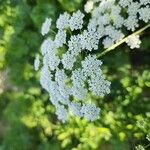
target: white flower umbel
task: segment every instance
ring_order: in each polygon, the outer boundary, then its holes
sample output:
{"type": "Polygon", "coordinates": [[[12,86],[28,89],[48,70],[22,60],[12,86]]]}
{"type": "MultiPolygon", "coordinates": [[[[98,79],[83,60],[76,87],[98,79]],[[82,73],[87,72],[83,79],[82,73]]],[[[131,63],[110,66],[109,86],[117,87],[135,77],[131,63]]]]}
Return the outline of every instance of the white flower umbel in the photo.
{"type": "Polygon", "coordinates": [[[102,63],[101,61],[96,59],[96,56],[88,56],[82,63],[83,71],[86,77],[90,78],[88,79],[89,89],[94,95],[104,96],[105,94],[109,94],[110,92],[110,87],[111,83],[109,81],[105,80],[105,78],[100,67],[101,67],[102,63]]]}
{"type": "Polygon", "coordinates": [[[72,17],[70,18],[69,23],[71,31],[79,29],[81,29],[83,25],[83,21],[84,15],[85,14],[81,13],[82,12],[78,10],[77,12],[73,13],[72,17]]]}
{"type": "Polygon", "coordinates": [[[84,101],[86,97],[88,92],[87,89],[81,86],[76,86],[76,85],[72,87],[72,95],[79,100],[80,100],[84,101]]]}
{"type": "Polygon", "coordinates": [[[59,91],[63,98],[64,103],[63,101],[63,103],[68,105],[69,103],[69,97],[71,93],[71,91],[69,87],[67,86],[65,82],[66,82],[68,77],[66,76],[68,75],[66,75],[64,70],[61,70],[57,69],[55,75],[55,82],[56,80],[58,87],[59,85],[59,91]]]}
{"type": "Polygon", "coordinates": [[[56,26],[59,30],[61,30],[69,27],[69,22],[70,16],[66,11],[64,14],[60,14],[59,18],[57,19],[56,26]]]}
{"type": "Polygon", "coordinates": [[[50,19],[52,18],[46,18],[45,22],[42,24],[41,33],[43,36],[47,34],[49,32],[52,20],[50,19]]]}
{"type": "Polygon", "coordinates": [[[36,72],[37,70],[38,72],[40,63],[39,56],[39,55],[37,55],[34,61],[34,68],[36,72]]]}
{"type": "Polygon", "coordinates": [[[43,56],[43,65],[45,65],[49,66],[51,70],[53,70],[57,69],[58,65],[59,65],[60,61],[59,57],[56,55],[57,49],[57,47],[57,46],[58,46],[62,46],[62,44],[63,42],[64,44],[64,41],[62,41],[62,43],[61,42],[59,42],[61,37],[59,37],[54,41],[53,40],[49,38],[45,40],[44,41],[41,46],[41,52],[43,56]],[[57,45],[56,47],[56,43],[55,43],[56,41],[57,39],[57,45]]]}
{"type": "Polygon", "coordinates": [[[139,10],[140,19],[147,23],[150,19],[150,6],[145,6],[147,7],[141,8],[139,10]]]}
{"type": "Polygon", "coordinates": [[[140,45],[141,43],[139,35],[131,35],[131,37],[130,35],[126,41],[127,45],[130,46],[131,49],[138,48],[140,48],[140,45]]]}
{"type": "MultiPolygon", "coordinates": [[[[41,54],[40,58],[42,59],[41,63],[42,67],[41,68],[40,83],[43,88],[47,91],[50,97],[50,100],[56,109],[56,113],[59,119],[63,122],[67,121],[70,111],[72,115],[85,118],[88,120],[93,121],[99,118],[100,108],[97,108],[94,103],[87,103],[89,95],[102,97],[110,93],[110,88],[111,84],[105,77],[101,68],[102,61],[97,58],[102,55],[111,50],[113,44],[117,45],[123,41],[124,36],[126,36],[126,30],[133,31],[139,26],[139,20],[142,20],[144,24],[144,22],[149,22],[150,18],[150,0],[140,0],[136,1],[130,0],[88,0],[88,2],[85,6],[85,12],[91,12],[91,17],[88,22],[84,23],[84,14],[79,10],[71,15],[65,12],[65,13],[60,15],[56,22],[56,33],[55,37],[51,38],[49,37],[45,39],[41,46],[41,54]],[[103,46],[108,49],[101,53],[103,46]]],[[[138,35],[133,34],[127,38],[126,43],[132,48],[139,48],[141,42],[138,35]]],[[[43,24],[41,31],[42,35],[45,35],[49,32],[51,24],[51,19],[47,18],[43,24]]],[[[39,60],[39,56],[37,56],[34,63],[35,70],[38,70],[40,62],[39,60]]],[[[90,15],[86,14],[87,18],[86,17],[85,22],[90,15]]]]}
{"type": "Polygon", "coordinates": [[[56,107],[60,104],[60,100],[62,97],[59,91],[59,90],[57,82],[51,80],[49,83],[49,91],[48,91],[50,96],[50,100],[55,107],[56,107]]]}
{"type": "Polygon", "coordinates": [[[82,61],[82,65],[83,71],[85,76],[91,76],[97,72],[98,71],[99,71],[102,64],[102,62],[96,58],[96,55],[91,56],[90,54],[89,56],[85,58],[86,59],[82,61]]]}
{"type": "Polygon", "coordinates": [[[102,44],[103,42],[104,48],[108,48],[112,46],[114,44],[114,40],[112,38],[108,37],[107,37],[103,40],[102,44]]]}
{"type": "Polygon", "coordinates": [[[83,113],[84,118],[86,118],[88,120],[93,121],[99,118],[100,108],[97,108],[95,104],[91,103],[92,104],[88,103],[90,104],[83,104],[81,111],[82,115],[83,113]]]}
{"type": "Polygon", "coordinates": [[[87,91],[88,92],[86,88],[83,86],[85,86],[84,83],[86,79],[86,75],[85,77],[83,70],[79,69],[78,70],[74,70],[72,73],[71,79],[72,79],[73,86],[72,89],[72,93],[74,96],[75,97],[80,100],[84,100],[87,95],[87,91]]]}
{"type": "Polygon", "coordinates": [[[63,57],[61,61],[63,65],[64,68],[69,70],[73,70],[72,69],[74,65],[74,61],[75,63],[76,59],[73,54],[71,54],[68,50],[64,55],[63,53],[63,57]]]}
{"type": "Polygon", "coordinates": [[[68,113],[64,106],[62,105],[58,105],[56,108],[56,112],[58,119],[62,121],[64,124],[65,120],[66,122],[68,118],[68,113]]]}
{"type": "Polygon", "coordinates": [[[150,1],[148,0],[140,0],[140,3],[144,5],[150,4],[150,1]]]}
{"type": "Polygon", "coordinates": [[[94,74],[90,77],[92,78],[88,80],[89,86],[90,91],[92,91],[94,95],[103,96],[110,93],[110,87],[111,83],[109,81],[105,80],[104,76],[100,73],[102,72],[97,72],[97,74],[94,74]]]}
{"type": "Polygon", "coordinates": [[[124,22],[125,27],[126,26],[128,30],[132,30],[133,31],[139,26],[138,21],[138,20],[137,16],[133,16],[135,15],[131,16],[129,16],[124,22]]]}
{"type": "Polygon", "coordinates": [[[121,8],[119,5],[113,5],[111,8],[111,15],[119,15],[120,14],[122,9],[121,8]]]}
{"type": "Polygon", "coordinates": [[[110,11],[108,10],[114,6],[115,0],[102,0],[99,4],[100,12],[102,13],[106,13],[104,12],[110,11]]]}
{"type": "Polygon", "coordinates": [[[127,12],[129,16],[136,16],[138,12],[140,7],[140,3],[138,2],[132,2],[128,7],[128,8],[127,12]]]}
{"type": "MultiPolygon", "coordinates": [[[[98,33],[103,33],[104,28],[105,27],[110,24],[114,26],[115,28],[120,29],[125,26],[127,30],[129,30],[133,31],[137,28],[139,27],[139,21],[140,19],[144,21],[144,22],[148,22],[150,19],[150,11],[149,9],[150,5],[150,1],[148,0],[141,0],[137,1],[129,0],[118,0],[120,1],[114,0],[102,0],[97,1],[96,5],[93,10],[92,13],[92,18],[90,22],[90,24],[94,24],[95,28],[97,28],[98,33]],[[123,14],[125,15],[122,15],[123,14]]],[[[106,42],[103,43],[108,43],[108,39],[111,40],[108,38],[106,38],[106,42]]],[[[102,35],[101,38],[103,38],[103,35],[104,34],[100,34],[98,35],[102,35]]],[[[107,45],[109,44],[104,44],[107,45]]]]}
{"type": "Polygon", "coordinates": [[[99,41],[98,33],[94,30],[88,30],[90,31],[85,30],[82,35],[81,37],[81,41],[82,49],[86,49],[90,51],[94,50],[92,49],[97,50],[98,49],[98,45],[99,41]]]}
{"type": "Polygon", "coordinates": [[[67,37],[66,31],[62,30],[59,30],[57,34],[56,35],[54,43],[55,43],[56,48],[58,48],[63,46],[63,44],[66,44],[66,35],[67,37]]]}
{"type": "Polygon", "coordinates": [[[84,9],[86,13],[90,13],[92,11],[94,3],[92,0],[88,0],[84,7],[84,9]]]}
{"type": "Polygon", "coordinates": [[[68,42],[68,47],[69,47],[68,51],[64,54],[63,53],[62,63],[64,66],[64,68],[72,70],[71,69],[73,68],[74,64],[74,63],[76,60],[76,58],[81,51],[82,50],[81,47],[82,49],[81,42],[81,36],[79,35],[72,35],[69,41],[68,42]]]}
{"type": "Polygon", "coordinates": [[[53,51],[54,47],[55,49],[54,41],[53,43],[52,39],[49,38],[45,40],[44,41],[41,46],[41,52],[43,56],[47,54],[48,52],[53,51]]]}
{"type": "Polygon", "coordinates": [[[84,76],[84,71],[80,69],[76,70],[75,69],[72,73],[71,80],[72,78],[72,82],[74,86],[81,87],[81,86],[84,87],[84,82],[86,79],[85,74],[84,76]]]}
{"type": "Polygon", "coordinates": [[[52,76],[50,71],[49,70],[48,66],[43,66],[41,70],[40,83],[43,88],[44,89],[49,92],[50,88],[50,85],[52,76]]]}
{"type": "Polygon", "coordinates": [[[106,25],[110,24],[110,15],[109,14],[105,14],[103,15],[98,17],[96,21],[97,21],[97,23],[102,25],[106,25]]]}
{"type": "Polygon", "coordinates": [[[81,111],[82,106],[81,103],[75,102],[71,102],[69,106],[70,109],[73,114],[74,115],[79,117],[83,117],[83,115],[81,111]]]}
{"type": "Polygon", "coordinates": [[[123,7],[125,7],[129,6],[132,2],[132,0],[119,0],[119,4],[123,7]]]}
{"type": "Polygon", "coordinates": [[[48,52],[50,53],[46,53],[48,54],[44,56],[43,59],[43,63],[44,65],[48,65],[49,66],[51,70],[53,70],[57,69],[58,66],[60,62],[60,60],[58,56],[56,56],[54,52],[48,52]]]}
{"type": "Polygon", "coordinates": [[[123,19],[125,18],[120,15],[115,15],[117,14],[113,15],[112,19],[113,23],[113,26],[117,28],[121,28],[123,26],[124,22],[125,19],[123,19]]]}
{"type": "MultiPolygon", "coordinates": [[[[118,30],[114,27],[110,25],[108,26],[106,26],[105,29],[105,35],[109,36],[112,40],[114,42],[116,42],[120,40],[124,37],[124,34],[120,31],[122,30],[118,30]]],[[[107,36],[106,39],[108,38],[107,36]]],[[[106,45],[107,45],[107,44],[106,43],[106,45]]]]}
{"type": "Polygon", "coordinates": [[[82,39],[81,35],[77,34],[79,35],[72,35],[69,41],[68,40],[69,51],[72,55],[76,56],[80,53],[78,52],[81,52],[82,45],[81,44],[81,37],[82,39]]]}

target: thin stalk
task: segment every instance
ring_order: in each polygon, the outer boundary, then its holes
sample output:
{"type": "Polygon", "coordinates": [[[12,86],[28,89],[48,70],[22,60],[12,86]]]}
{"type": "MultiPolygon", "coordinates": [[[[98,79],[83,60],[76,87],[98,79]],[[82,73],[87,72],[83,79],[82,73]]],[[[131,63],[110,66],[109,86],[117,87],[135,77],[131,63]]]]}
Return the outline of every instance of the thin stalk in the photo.
{"type": "Polygon", "coordinates": [[[145,149],[149,147],[150,145],[149,143],[148,145],[147,145],[144,147],[145,149]]]}
{"type": "Polygon", "coordinates": [[[72,36],[72,33],[70,28],[67,28],[68,31],[71,36],[72,36]]]}
{"type": "Polygon", "coordinates": [[[146,25],[146,26],[142,28],[130,35],[124,38],[120,41],[108,48],[104,51],[101,53],[97,55],[97,59],[98,58],[105,55],[107,53],[113,50],[120,45],[125,42],[127,41],[125,40],[127,40],[129,36],[136,35],[138,35],[150,27],[150,24],[146,25]]]}
{"type": "Polygon", "coordinates": [[[57,34],[54,30],[50,29],[50,32],[54,33],[56,35],[57,34]]]}

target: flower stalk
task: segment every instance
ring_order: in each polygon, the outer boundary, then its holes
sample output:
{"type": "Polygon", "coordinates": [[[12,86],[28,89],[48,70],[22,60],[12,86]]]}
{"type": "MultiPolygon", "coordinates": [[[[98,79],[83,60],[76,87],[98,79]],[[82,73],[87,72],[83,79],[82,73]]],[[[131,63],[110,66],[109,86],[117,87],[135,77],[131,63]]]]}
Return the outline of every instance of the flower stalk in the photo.
{"type": "Polygon", "coordinates": [[[113,50],[120,45],[125,42],[127,41],[125,40],[127,40],[129,36],[136,35],[138,35],[150,27],[150,24],[149,24],[145,26],[132,34],[124,38],[120,41],[108,48],[104,51],[96,56],[98,57],[96,58],[99,58],[103,56],[107,53],[113,50]]]}

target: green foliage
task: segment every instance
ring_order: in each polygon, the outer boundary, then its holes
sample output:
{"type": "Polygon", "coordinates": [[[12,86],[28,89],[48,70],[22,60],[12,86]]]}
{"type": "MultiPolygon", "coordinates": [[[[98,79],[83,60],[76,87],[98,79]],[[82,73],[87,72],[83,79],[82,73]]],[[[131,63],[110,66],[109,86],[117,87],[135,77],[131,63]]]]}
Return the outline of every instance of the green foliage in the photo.
{"type": "Polygon", "coordinates": [[[26,0],[18,1],[7,0],[5,1],[0,1],[0,70],[8,70],[8,77],[5,79],[11,84],[0,95],[0,149],[5,150],[28,150],[32,149],[41,150],[59,150],[63,149],[68,150],[124,150],[135,149],[135,146],[142,142],[142,145],[146,145],[147,141],[145,137],[149,135],[150,129],[150,115],[149,110],[150,106],[149,99],[150,75],[149,66],[149,54],[148,50],[150,47],[150,37],[147,33],[143,35],[143,43],[140,50],[129,50],[125,45],[121,46],[103,58],[105,65],[103,69],[108,79],[112,81],[111,94],[103,98],[89,96],[89,100],[95,101],[102,110],[102,113],[100,119],[94,122],[88,122],[85,120],[77,118],[70,118],[68,122],[64,124],[57,121],[55,114],[54,116],[55,108],[50,104],[47,93],[42,90],[39,84],[39,73],[36,73],[33,68],[33,62],[35,55],[39,50],[42,39],[39,33],[42,22],[48,16],[56,20],[58,14],[64,11],[71,12],[79,8],[83,8],[82,0],[26,0]]]}
{"type": "Polygon", "coordinates": [[[64,9],[63,10],[71,12],[75,11],[75,10],[81,6],[81,2],[84,0],[70,0],[72,1],[68,0],[58,0],[58,2],[62,5],[60,6],[64,9]]]}

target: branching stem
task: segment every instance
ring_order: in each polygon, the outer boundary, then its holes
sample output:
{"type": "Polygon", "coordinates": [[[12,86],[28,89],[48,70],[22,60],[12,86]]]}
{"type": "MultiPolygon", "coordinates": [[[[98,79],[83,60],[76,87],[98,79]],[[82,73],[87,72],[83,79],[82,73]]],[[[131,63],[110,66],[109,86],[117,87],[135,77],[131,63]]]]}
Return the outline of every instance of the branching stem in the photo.
{"type": "Polygon", "coordinates": [[[145,149],[149,147],[150,145],[150,144],[149,144],[145,146],[145,149]]]}
{"type": "Polygon", "coordinates": [[[50,29],[50,32],[54,33],[56,35],[57,34],[54,30],[50,29]]]}
{"type": "Polygon", "coordinates": [[[149,28],[150,26],[150,24],[146,25],[146,26],[142,28],[130,35],[124,38],[120,41],[108,48],[104,51],[96,56],[98,57],[96,58],[100,58],[101,56],[105,56],[104,55],[112,50],[113,50],[117,47],[123,43],[127,40],[129,36],[135,35],[139,35],[141,33],[145,30],[149,28]]]}

